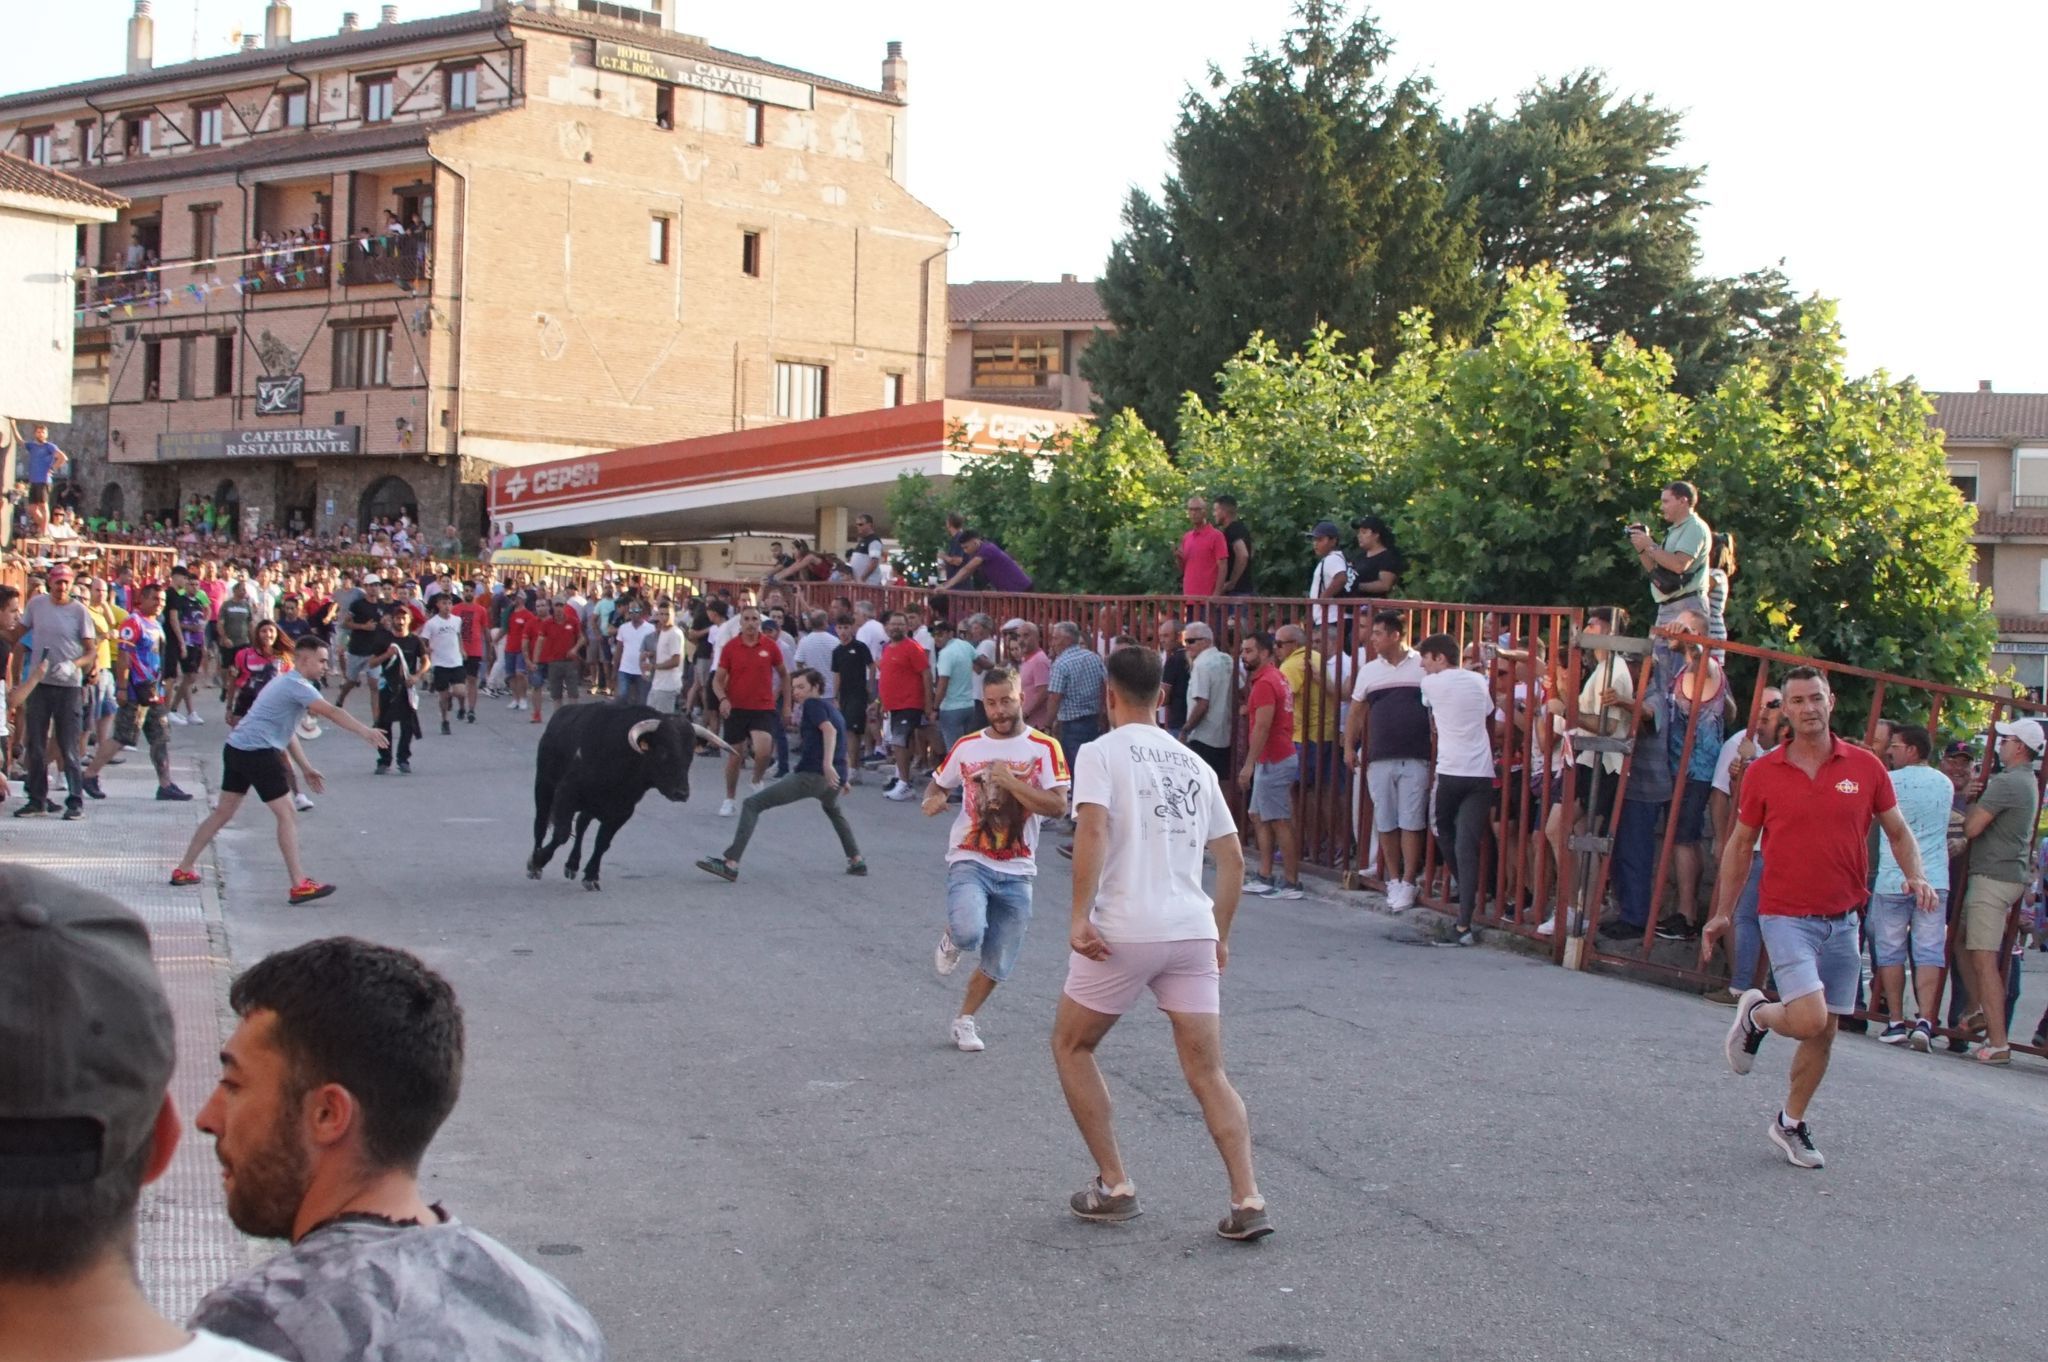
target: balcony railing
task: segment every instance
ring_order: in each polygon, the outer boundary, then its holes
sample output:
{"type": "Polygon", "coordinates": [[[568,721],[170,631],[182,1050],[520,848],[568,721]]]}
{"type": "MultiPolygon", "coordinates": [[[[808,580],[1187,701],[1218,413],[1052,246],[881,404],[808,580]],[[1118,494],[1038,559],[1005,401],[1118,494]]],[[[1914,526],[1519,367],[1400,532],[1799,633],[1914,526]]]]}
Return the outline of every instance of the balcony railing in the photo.
{"type": "Polygon", "coordinates": [[[392,283],[408,289],[432,276],[432,237],[423,233],[268,248],[209,259],[156,262],[140,268],[116,268],[101,273],[81,275],[75,287],[75,307],[82,312],[96,310],[103,318],[202,302],[226,288],[241,296],[321,289],[337,284],[353,287],[392,283]]]}

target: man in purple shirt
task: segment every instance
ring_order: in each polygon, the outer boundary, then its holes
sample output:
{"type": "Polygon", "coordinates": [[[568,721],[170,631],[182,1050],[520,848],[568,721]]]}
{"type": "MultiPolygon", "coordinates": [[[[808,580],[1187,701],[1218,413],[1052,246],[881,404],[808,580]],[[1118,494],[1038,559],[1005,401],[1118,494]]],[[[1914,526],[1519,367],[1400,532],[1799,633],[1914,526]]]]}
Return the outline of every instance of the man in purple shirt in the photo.
{"type": "Polygon", "coordinates": [[[959,541],[964,560],[960,568],[945,583],[941,590],[953,589],[971,580],[977,571],[981,572],[990,589],[997,592],[1020,593],[1033,591],[1033,579],[1002,549],[973,528],[962,529],[959,541]]]}

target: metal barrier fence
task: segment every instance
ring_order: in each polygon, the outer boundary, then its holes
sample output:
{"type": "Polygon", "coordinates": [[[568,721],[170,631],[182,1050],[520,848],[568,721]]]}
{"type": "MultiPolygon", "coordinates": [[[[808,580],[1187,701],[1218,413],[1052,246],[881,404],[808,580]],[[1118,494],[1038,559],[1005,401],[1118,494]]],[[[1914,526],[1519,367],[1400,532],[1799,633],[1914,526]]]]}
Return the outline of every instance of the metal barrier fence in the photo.
{"type": "Polygon", "coordinates": [[[83,539],[23,538],[14,539],[8,551],[21,560],[24,570],[33,562],[44,560],[78,566],[86,563],[116,571],[124,567],[133,569],[138,576],[164,580],[177,560],[177,550],[163,547],[109,543],[83,539]]]}

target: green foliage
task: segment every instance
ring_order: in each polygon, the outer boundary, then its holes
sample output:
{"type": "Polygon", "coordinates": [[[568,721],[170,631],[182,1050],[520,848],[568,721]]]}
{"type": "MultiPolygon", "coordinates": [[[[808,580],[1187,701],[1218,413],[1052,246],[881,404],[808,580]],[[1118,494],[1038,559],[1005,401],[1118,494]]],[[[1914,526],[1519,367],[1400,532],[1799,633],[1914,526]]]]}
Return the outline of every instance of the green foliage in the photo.
{"type": "Polygon", "coordinates": [[[1380,78],[1391,49],[1368,15],[1346,23],[1341,4],[1304,0],[1278,51],[1255,50],[1234,83],[1211,67],[1211,98],[1191,90],[1183,99],[1162,203],[1135,192],[1125,211],[1126,234],[1108,260],[1099,288],[1115,329],[1097,338],[1082,361],[1103,412],[1132,409],[1175,444],[1180,393],[1211,397],[1222,365],[1258,331],[1291,348],[1327,324],[1359,346],[1389,356],[1400,337],[1402,312],[1424,307],[1449,330],[1472,334],[1487,305],[1468,213],[1448,209],[1441,159],[1444,130],[1426,81],[1410,78],[1389,86],[1380,78]]]}

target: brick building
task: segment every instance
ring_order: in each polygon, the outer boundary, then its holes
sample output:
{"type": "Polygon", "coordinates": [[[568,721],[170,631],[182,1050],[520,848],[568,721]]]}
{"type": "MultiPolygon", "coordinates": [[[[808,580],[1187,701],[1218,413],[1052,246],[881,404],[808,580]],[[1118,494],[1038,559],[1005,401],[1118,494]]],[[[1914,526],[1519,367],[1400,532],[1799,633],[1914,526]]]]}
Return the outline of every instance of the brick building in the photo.
{"type": "Polygon", "coordinates": [[[98,273],[79,288],[78,420],[67,436],[90,507],[115,502],[136,516],[203,498],[329,529],[406,508],[432,527],[454,518],[473,537],[481,528],[484,480],[492,468],[942,396],[948,224],[903,188],[908,143],[907,62],[891,43],[875,90],[720,50],[675,30],[673,1],[527,0],[406,23],[384,5],[381,22],[314,37],[292,34],[289,5],[268,5],[261,44],[198,62],[154,67],[150,0],[137,0],[124,75],[0,99],[0,145],[130,199],[118,222],[81,231],[79,262],[98,273]]]}

